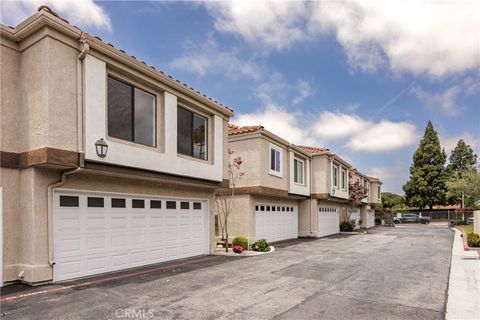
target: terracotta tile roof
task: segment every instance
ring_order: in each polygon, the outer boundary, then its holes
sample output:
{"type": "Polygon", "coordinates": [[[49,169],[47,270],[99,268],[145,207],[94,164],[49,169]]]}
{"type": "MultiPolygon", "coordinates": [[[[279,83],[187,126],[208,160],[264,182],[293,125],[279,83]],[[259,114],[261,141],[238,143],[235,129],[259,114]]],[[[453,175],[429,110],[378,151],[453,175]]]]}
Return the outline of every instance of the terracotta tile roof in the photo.
{"type": "MultiPolygon", "coordinates": [[[[176,79],[171,76],[166,74],[162,71],[158,70],[154,67],[147,64],[141,60],[136,58],[135,56],[129,55],[123,50],[114,47],[111,43],[107,43],[103,41],[99,36],[95,36],[96,39],[109,46],[117,50],[143,64],[150,68],[156,72],[168,77],[173,80],[177,82],[190,91],[198,95],[211,101],[221,107],[233,112],[234,110],[228,106],[223,104],[212,98],[206,95],[184,83],[176,79]]],[[[41,5],[38,9],[39,12],[43,10],[53,15],[54,16],[84,33],[81,29],[76,26],[69,23],[69,21],[60,16],[50,8],[45,5],[41,5]]]]}
{"type": "Polygon", "coordinates": [[[229,123],[228,126],[228,135],[235,135],[249,133],[259,132],[264,130],[264,127],[259,125],[255,126],[242,126],[242,127],[229,123]]]}
{"type": "Polygon", "coordinates": [[[314,154],[322,152],[329,151],[329,149],[327,148],[317,147],[309,146],[299,145],[295,145],[299,148],[310,154],[314,154]]]}

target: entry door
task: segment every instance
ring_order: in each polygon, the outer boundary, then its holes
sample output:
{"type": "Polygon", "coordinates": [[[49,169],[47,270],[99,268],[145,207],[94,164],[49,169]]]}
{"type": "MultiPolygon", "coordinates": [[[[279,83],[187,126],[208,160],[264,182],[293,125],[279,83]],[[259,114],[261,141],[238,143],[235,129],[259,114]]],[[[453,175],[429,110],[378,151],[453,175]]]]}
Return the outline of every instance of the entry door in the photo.
{"type": "Polygon", "coordinates": [[[368,209],[367,212],[367,228],[370,228],[375,226],[375,211],[370,209],[368,209]]]}
{"type": "Polygon", "coordinates": [[[340,231],[339,225],[340,221],[339,216],[339,207],[318,207],[318,236],[321,237],[339,233],[340,231]]]}
{"type": "Polygon", "coordinates": [[[128,195],[86,193],[54,192],[54,261],[54,280],[59,281],[129,268],[209,253],[207,201],[187,199],[158,198],[128,195]]]}
{"type": "Polygon", "coordinates": [[[255,215],[256,239],[265,239],[270,242],[272,242],[296,238],[298,237],[298,207],[290,205],[257,204],[255,207],[255,215]]]}

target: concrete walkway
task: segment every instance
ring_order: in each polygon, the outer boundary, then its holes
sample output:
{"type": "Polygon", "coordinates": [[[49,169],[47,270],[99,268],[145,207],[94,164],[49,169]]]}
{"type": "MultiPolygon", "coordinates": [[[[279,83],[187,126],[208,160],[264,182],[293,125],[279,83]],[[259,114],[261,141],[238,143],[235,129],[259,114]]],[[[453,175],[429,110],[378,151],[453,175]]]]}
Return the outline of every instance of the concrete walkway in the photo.
{"type": "Polygon", "coordinates": [[[472,259],[473,252],[465,252],[463,246],[463,241],[461,237],[461,232],[455,229],[455,237],[452,250],[452,259],[449,280],[448,299],[446,313],[446,320],[480,320],[480,259],[472,259]]]}

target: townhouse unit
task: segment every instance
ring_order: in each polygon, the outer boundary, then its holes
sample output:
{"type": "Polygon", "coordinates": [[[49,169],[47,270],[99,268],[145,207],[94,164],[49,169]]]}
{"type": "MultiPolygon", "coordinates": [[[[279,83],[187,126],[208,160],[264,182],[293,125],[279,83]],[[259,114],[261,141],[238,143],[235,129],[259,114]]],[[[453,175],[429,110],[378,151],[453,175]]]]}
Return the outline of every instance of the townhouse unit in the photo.
{"type": "Polygon", "coordinates": [[[243,235],[251,240],[265,238],[271,241],[279,241],[298,237],[299,209],[300,204],[310,196],[310,157],[306,152],[267,130],[262,126],[254,126],[240,127],[230,124],[228,135],[228,145],[237,155],[242,157],[245,173],[244,177],[237,183],[234,209],[229,218],[229,235],[243,235]]]}
{"type": "Polygon", "coordinates": [[[270,241],[277,241],[300,237],[322,237],[339,233],[340,221],[348,218],[357,220],[357,227],[368,228],[374,226],[374,211],[372,207],[379,203],[381,181],[376,178],[368,177],[352,167],[349,163],[328,149],[292,144],[267,130],[262,126],[248,126],[240,127],[229,123],[228,145],[237,155],[242,157],[245,176],[237,185],[234,210],[229,219],[230,236],[244,235],[251,241],[264,238],[270,241]],[[369,190],[369,196],[365,198],[359,206],[352,208],[349,202],[349,183],[358,176],[365,180],[365,185],[369,190]]]}
{"type": "Polygon", "coordinates": [[[60,281],[197,255],[209,254],[215,245],[213,206],[214,190],[227,184],[225,166],[227,142],[227,124],[233,113],[229,108],[117,49],[69,24],[44,6],[38,12],[14,28],[1,25],[1,198],[2,223],[0,239],[3,256],[0,262],[2,282],[21,281],[28,283],[60,281]]]}

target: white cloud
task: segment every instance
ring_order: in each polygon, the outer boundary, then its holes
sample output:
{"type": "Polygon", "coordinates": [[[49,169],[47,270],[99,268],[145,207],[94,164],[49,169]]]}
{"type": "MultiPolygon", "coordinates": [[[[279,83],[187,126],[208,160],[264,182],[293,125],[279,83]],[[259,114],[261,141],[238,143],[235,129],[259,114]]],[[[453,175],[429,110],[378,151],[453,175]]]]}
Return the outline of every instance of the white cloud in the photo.
{"type": "Polygon", "coordinates": [[[469,96],[473,95],[480,91],[480,82],[468,77],[460,83],[451,86],[441,92],[430,92],[425,90],[419,86],[412,87],[409,91],[410,94],[415,96],[429,107],[436,108],[438,107],[444,113],[451,116],[456,115],[464,108],[457,103],[458,98],[462,95],[469,96]]]}
{"type": "Polygon", "coordinates": [[[208,1],[203,3],[215,18],[215,28],[220,31],[233,33],[240,36],[250,43],[254,43],[260,48],[267,50],[270,48],[281,49],[288,48],[294,43],[304,38],[305,29],[303,23],[303,16],[307,14],[306,8],[295,1],[260,1],[243,0],[239,1],[208,1]]]}
{"type": "Polygon", "coordinates": [[[271,104],[263,108],[252,113],[239,114],[234,118],[232,122],[240,126],[253,125],[261,125],[265,127],[265,129],[292,143],[299,144],[315,145],[318,142],[311,136],[309,136],[309,130],[305,130],[301,123],[302,115],[301,113],[291,113],[280,106],[271,104]]]}
{"type": "Polygon", "coordinates": [[[478,131],[476,136],[468,132],[463,132],[462,134],[455,136],[449,136],[451,137],[440,135],[440,141],[442,146],[445,150],[447,154],[447,157],[449,157],[451,152],[456,146],[459,140],[462,139],[469,145],[473,148],[476,153],[480,152],[480,131],[478,131]]]}
{"type": "Polygon", "coordinates": [[[209,34],[207,41],[199,45],[188,41],[186,47],[186,52],[169,63],[169,68],[186,71],[193,72],[200,76],[207,74],[223,74],[233,78],[241,77],[245,77],[258,80],[262,77],[262,67],[251,61],[244,60],[237,57],[235,50],[231,51],[222,51],[217,42],[209,34]]]}
{"type": "Polygon", "coordinates": [[[233,0],[235,1],[206,2],[205,5],[215,20],[215,26],[217,30],[230,33],[240,37],[261,51],[289,49],[300,42],[311,40],[317,41],[323,34],[333,34],[341,45],[351,67],[365,71],[372,71],[387,63],[394,72],[425,73],[434,77],[463,72],[479,67],[478,49],[480,10],[480,1],[423,1],[409,0],[393,2],[381,0],[336,2],[332,1],[305,2],[301,1],[271,1],[233,0]]]}
{"type": "Polygon", "coordinates": [[[112,27],[110,19],[104,9],[92,0],[32,0],[30,1],[2,1],[0,12],[0,19],[3,24],[15,26],[30,16],[36,13],[39,6],[44,5],[48,6],[62,17],[66,19],[72,24],[81,27],[92,27],[111,31],[112,27]]]}
{"type": "Polygon", "coordinates": [[[350,137],[359,132],[366,129],[370,124],[369,122],[355,115],[325,111],[320,115],[319,119],[314,126],[314,130],[317,136],[328,139],[339,139],[346,138],[350,137]]]}
{"type": "Polygon", "coordinates": [[[330,142],[339,141],[346,141],[346,147],[354,151],[373,152],[381,152],[399,149],[410,145],[418,141],[418,133],[414,125],[406,122],[395,122],[384,120],[376,123],[362,118],[357,115],[351,115],[326,111],[321,114],[318,120],[312,124],[311,119],[299,111],[291,112],[280,106],[273,104],[269,104],[253,113],[238,114],[232,121],[237,125],[263,125],[268,130],[293,143],[306,145],[325,146],[330,142]]]}
{"type": "Polygon", "coordinates": [[[298,94],[292,101],[292,104],[296,105],[299,104],[309,97],[313,94],[313,89],[311,85],[307,82],[303,80],[299,79],[297,82],[298,94]]]}
{"type": "Polygon", "coordinates": [[[402,148],[410,145],[416,142],[418,138],[416,128],[413,124],[405,122],[393,122],[384,120],[371,126],[351,137],[350,141],[346,145],[356,151],[369,151],[373,152],[388,151],[402,148]]]}

